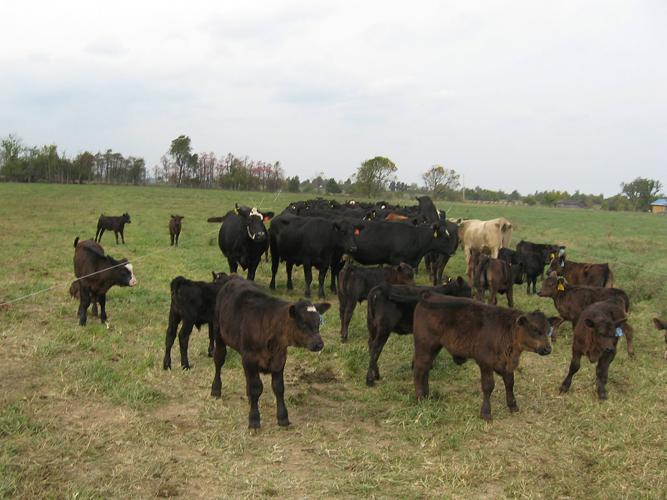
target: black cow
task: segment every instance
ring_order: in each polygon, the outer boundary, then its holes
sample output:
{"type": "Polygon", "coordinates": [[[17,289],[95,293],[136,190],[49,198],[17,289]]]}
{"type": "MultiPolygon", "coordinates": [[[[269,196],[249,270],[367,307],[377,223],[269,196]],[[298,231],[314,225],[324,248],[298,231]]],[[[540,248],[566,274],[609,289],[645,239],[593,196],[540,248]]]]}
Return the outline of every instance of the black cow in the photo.
{"type": "Polygon", "coordinates": [[[443,213],[440,220],[443,220],[449,234],[449,243],[447,252],[441,253],[431,252],[426,254],[424,258],[425,266],[429,274],[430,281],[435,286],[443,282],[443,276],[444,270],[448,262],[455,252],[459,245],[458,230],[458,226],[456,223],[446,220],[443,213]]]}
{"type": "Polygon", "coordinates": [[[96,235],[94,241],[101,242],[102,235],[103,235],[106,229],[114,232],[117,245],[118,243],[118,234],[122,235],[121,236],[122,243],[125,244],[124,237],[124,225],[131,223],[130,217],[128,213],[125,213],[120,216],[106,216],[101,214],[98,220],[96,235]]]}
{"type": "Polygon", "coordinates": [[[499,249],[499,259],[508,262],[512,267],[512,272],[515,284],[522,284],[524,279],[527,281],[527,294],[537,294],[536,286],[537,278],[543,275],[545,267],[544,256],[543,252],[524,250],[522,252],[516,251],[506,248],[499,249]]]}
{"type": "Polygon", "coordinates": [[[235,210],[230,211],[223,217],[210,217],[207,222],[222,222],[218,238],[219,247],[228,261],[230,272],[236,273],[239,265],[245,270],[247,269],[247,280],[254,280],[257,268],[260,262],[262,255],[268,247],[268,237],[265,225],[273,216],[273,212],[260,213],[256,208],[242,207],[236,206],[235,210]]]}
{"type": "Polygon", "coordinates": [[[400,335],[411,334],[413,329],[414,310],[420,299],[420,294],[425,291],[452,296],[471,298],[472,290],[463,278],[459,277],[455,280],[452,280],[446,284],[435,287],[408,285],[395,285],[384,283],[373,288],[368,295],[367,320],[368,331],[369,365],[366,378],[366,384],[370,386],[374,385],[375,381],[380,379],[378,360],[391,332],[395,332],[400,335]]]}
{"type": "Polygon", "coordinates": [[[212,272],[213,282],[192,281],[181,276],[174,278],[170,283],[171,295],[171,301],[168,324],[165,341],[165,352],[163,362],[163,370],[171,369],[171,349],[175,340],[178,327],[182,321],[182,326],[178,335],[179,339],[181,366],[184,370],[191,368],[188,358],[189,337],[194,326],[199,331],[202,325],[208,325],[209,339],[208,356],[212,357],[214,345],[214,335],[213,324],[216,296],[221,287],[228,281],[235,278],[240,279],[237,275],[228,275],[224,273],[218,273],[212,272]]]}
{"type": "Polygon", "coordinates": [[[540,254],[542,262],[546,265],[550,263],[553,258],[564,251],[565,247],[553,244],[540,244],[522,240],[517,243],[516,248],[517,252],[521,254],[540,254]]]}
{"type": "Polygon", "coordinates": [[[313,217],[302,217],[286,214],[282,214],[273,220],[270,230],[270,243],[272,262],[272,276],[270,284],[270,289],[275,289],[275,277],[281,260],[286,263],[287,279],[287,289],[292,290],[292,270],[294,265],[303,265],[306,285],[305,296],[310,298],[310,289],[312,281],[312,266],[319,270],[318,293],[319,297],[324,297],[324,283],[327,271],[333,262],[340,261],[344,253],[354,252],[356,248],[355,237],[356,233],[362,234],[363,226],[359,225],[355,226],[347,220],[335,220],[313,217]]]}

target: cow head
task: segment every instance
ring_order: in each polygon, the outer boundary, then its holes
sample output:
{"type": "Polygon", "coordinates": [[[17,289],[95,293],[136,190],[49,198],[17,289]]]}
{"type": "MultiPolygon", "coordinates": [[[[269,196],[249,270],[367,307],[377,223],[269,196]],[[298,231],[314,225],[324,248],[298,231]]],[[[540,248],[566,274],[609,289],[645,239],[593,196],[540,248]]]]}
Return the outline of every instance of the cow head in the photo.
{"type": "Polygon", "coordinates": [[[536,311],[529,313],[520,315],[515,321],[514,334],[514,341],[521,351],[526,351],[535,352],[541,355],[547,355],[551,353],[550,335],[555,327],[562,323],[562,318],[555,316],[548,319],[541,311],[536,311]]]}
{"type": "Polygon", "coordinates": [[[314,304],[306,300],[301,300],[294,303],[289,306],[289,316],[294,322],[294,328],[290,328],[290,333],[289,344],[294,346],[307,348],[309,350],[314,352],[319,351],[325,346],[320,335],[319,329],[322,322],[322,316],[332,305],[326,302],[314,304]]]}
{"type": "Polygon", "coordinates": [[[542,286],[538,292],[538,296],[543,297],[554,297],[560,292],[566,291],[565,290],[567,283],[564,277],[558,275],[555,271],[551,271],[548,275],[543,281],[542,286]]]}
{"type": "Polygon", "coordinates": [[[583,319],[582,326],[590,331],[594,336],[594,340],[595,348],[591,350],[595,357],[606,353],[612,354],[616,352],[616,346],[619,337],[623,335],[623,330],[629,327],[627,324],[627,317],[616,319],[601,311],[595,311],[595,313],[589,315],[583,319]]]}
{"type": "Polygon", "coordinates": [[[560,255],[562,248],[564,254],[564,247],[560,247],[559,245],[546,245],[542,252],[545,264],[550,264],[554,259],[560,255]]]}
{"type": "Polygon", "coordinates": [[[227,273],[222,272],[218,272],[212,271],[212,282],[215,283],[221,283],[225,281],[228,276],[227,273]]]}
{"type": "Polygon", "coordinates": [[[269,212],[261,213],[254,207],[251,209],[247,207],[236,208],[239,216],[243,217],[246,227],[247,236],[253,241],[261,243],[267,240],[267,231],[265,225],[273,216],[273,212],[269,212]]]}
{"type": "Polygon", "coordinates": [[[138,283],[133,271],[133,265],[129,263],[127,259],[123,259],[119,261],[116,261],[109,256],[109,261],[112,266],[116,266],[112,269],[114,280],[114,284],[124,287],[125,286],[134,287],[138,283]]]}
{"type": "Polygon", "coordinates": [[[343,252],[349,254],[357,251],[356,236],[359,236],[364,229],[364,224],[353,224],[344,220],[333,221],[332,226],[335,232],[336,232],[337,242],[343,250],[343,252]]]}
{"type": "Polygon", "coordinates": [[[392,267],[395,273],[394,278],[392,281],[393,284],[414,284],[414,270],[409,264],[401,262],[397,265],[392,267]]]}
{"type": "Polygon", "coordinates": [[[184,217],[185,216],[175,215],[172,214],[171,217],[171,221],[172,221],[174,226],[178,228],[179,227],[181,226],[181,222],[184,217]]]}
{"type": "Polygon", "coordinates": [[[125,212],[127,213],[123,213],[121,217],[121,222],[123,223],[127,223],[127,224],[131,223],[129,213],[125,212]]]}

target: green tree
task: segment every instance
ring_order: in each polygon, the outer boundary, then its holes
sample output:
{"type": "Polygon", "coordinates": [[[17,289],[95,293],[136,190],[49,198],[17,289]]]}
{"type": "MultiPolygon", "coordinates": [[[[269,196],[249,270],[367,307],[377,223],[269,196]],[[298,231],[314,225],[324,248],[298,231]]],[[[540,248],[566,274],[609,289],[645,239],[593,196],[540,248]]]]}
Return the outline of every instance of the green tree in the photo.
{"type": "Polygon", "coordinates": [[[326,181],[325,188],[326,193],[331,194],[338,194],[342,192],[341,188],[340,187],[334,178],[331,178],[326,181]]]}
{"type": "Polygon", "coordinates": [[[196,166],[198,162],[198,156],[192,154],[191,140],[188,136],[182,135],[172,141],[169,152],[176,166],[176,183],[178,187],[182,184],[184,177],[188,176],[191,170],[196,170],[196,166]]]}
{"type": "Polygon", "coordinates": [[[300,185],[300,181],[298,176],[294,176],[294,177],[286,179],[287,183],[287,189],[289,192],[298,193],[300,185]]]}
{"type": "Polygon", "coordinates": [[[74,178],[80,183],[84,181],[89,181],[93,179],[95,162],[95,156],[89,152],[80,153],[73,161],[74,178]]]}
{"type": "Polygon", "coordinates": [[[370,198],[374,195],[384,191],[387,183],[391,175],[397,171],[397,166],[389,158],[378,156],[363,162],[357,170],[356,179],[356,183],[360,192],[370,198]]]}
{"type": "Polygon", "coordinates": [[[454,191],[458,189],[460,185],[459,180],[460,176],[454,169],[447,169],[440,165],[433,165],[431,169],[421,175],[426,189],[426,190],[430,192],[434,198],[442,197],[447,191],[454,191]]]}
{"type": "Polygon", "coordinates": [[[649,209],[650,203],[655,200],[662,187],[661,181],[639,177],[629,183],[621,183],[622,192],[628,199],[635,210],[645,211],[649,209]]]}

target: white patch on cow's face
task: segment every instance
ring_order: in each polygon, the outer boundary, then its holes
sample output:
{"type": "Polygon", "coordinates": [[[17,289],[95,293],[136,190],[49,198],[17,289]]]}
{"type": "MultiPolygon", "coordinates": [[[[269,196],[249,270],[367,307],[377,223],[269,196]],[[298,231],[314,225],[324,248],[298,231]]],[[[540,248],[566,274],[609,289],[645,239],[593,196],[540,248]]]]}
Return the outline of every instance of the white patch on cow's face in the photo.
{"type": "Polygon", "coordinates": [[[256,207],[253,207],[250,213],[250,216],[256,216],[263,220],[263,214],[258,211],[256,207]]]}
{"type": "Polygon", "coordinates": [[[133,268],[132,264],[127,264],[126,263],[125,268],[130,272],[131,276],[129,283],[129,286],[132,287],[136,285],[137,284],[137,280],[133,272],[133,268]]]}
{"type": "Polygon", "coordinates": [[[312,305],[311,305],[306,308],[306,311],[311,312],[317,312],[316,308],[312,305]]]}

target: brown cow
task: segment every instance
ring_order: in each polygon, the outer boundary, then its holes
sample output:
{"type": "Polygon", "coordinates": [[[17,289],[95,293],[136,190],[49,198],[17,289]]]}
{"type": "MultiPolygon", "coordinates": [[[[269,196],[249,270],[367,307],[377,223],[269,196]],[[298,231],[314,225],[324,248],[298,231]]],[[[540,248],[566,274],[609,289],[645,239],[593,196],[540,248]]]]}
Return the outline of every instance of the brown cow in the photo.
{"type": "MultiPolygon", "coordinates": [[[[106,323],[107,318],[106,309],[106,293],[114,285],[134,287],[137,283],[132,266],[125,258],[119,261],[105,254],[104,250],[100,244],[92,240],[79,241],[79,236],[74,241],[75,252],[73,261],[75,274],[77,278],[80,303],[78,313],[80,326],[85,326],[87,319],[87,309],[91,302],[99,302],[101,311],[100,318],[102,323],[106,323]]],[[[77,286],[73,284],[70,288],[70,293],[76,293],[77,286]]]]}
{"type": "Polygon", "coordinates": [[[224,363],[228,346],[239,352],[245,373],[247,395],[250,403],[249,428],[260,428],[260,417],[258,401],[263,389],[259,373],[272,373],[272,388],[276,398],[278,426],[289,426],[288,412],[285,405],[283,373],[289,346],[304,347],[313,352],[320,351],[324,345],[319,330],[323,315],[330,307],[329,303],[312,303],[304,299],[292,303],[267,295],[259,285],[243,279],[229,280],[217,294],[214,322],[215,344],[214,354],[215,374],[210,395],[221,398],[221,369],[224,363]]]}
{"type": "MultiPolygon", "coordinates": [[[[538,295],[542,297],[549,297],[553,299],[556,308],[562,318],[572,323],[573,330],[575,329],[584,310],[593,303],[608,300],[614,300],[628,313],[630,304],[627,294],[622,289],[571,285],[562,277],[557,276],[555,272],[551,272],[544,281],[538,295]]],[[[627,350],[629,355],[634,357],[633,340],[632,332],[626,334],[627,350]]]]}
{"type": "Polygon", "coordinates": [[[579,369],[582,355],[587,356],[590,362],[597,363],[596,370],[596,381],[598,397],[603,400],[607,398],[606,385],[609,366],[616,354],[616,348],[619,338],[624,335],[629,335],[632,329],[627,322],[626,312],[618,302],[614,301],[595,302],[584,310],[574,332],[572,350],[572,358],[568,373],[560,387],[560,393],[568,392],[574,375],[579,369]]]}
{"type": "Polygon", "coordinates": [[[347,341],[349,325],[357,304],[367,299],[369,293],[372,288],[382,283],[397,284],[414,284],[414,271],[408,264],[402,263],[396,266],[386,266],[370,268],[354,265],[348,262],[340,273],[338,291],[341,330],[340,335],[342,341],[347,341]]]}
{"type": "Polygon", "coordinates": [[[181,232],[182,224],[182,220],[185,216],[176,215],[172,215],[169,224],[169,230],[171,242],[171,246],[178,246],[179,237],[181,232]]]}
{"type": "MultiPolygon", "coordinates": [[[[661,320],[658,318],[653,318],[654,326],[655,324],[656,329],[665,331],[664,337],[665,339],[666,344],[667,342],[667,321],[663,320],[661,320]]],[[[666,350],[663,356],[666,361],[667,359],[667,352],[666,350]]]]}
{"type": "Polygon", "coordinates": [[[559,276],[563,276],[571,285],[580,285],[611,288],[613,287],[613,273],[607,263],[601,264],[580,263],[567,260],[564,254],[552,259],[547,273],[556,272],[559,276]]]}
{"type": "Polygon", "coordinates": [[[550,354],[549,331],[561,321],[558,317],[547,318],[541,311],[526,313],[517,310],[488,305],[469,299],[448,297],[425,292],[415,310],[413,330],[415,350],[414,357],[414,381],[417,399],[421,399],[429,395],[428,376],[434,359],[442,347],[446,348],[458,365],[470,358],[474,359],[480,368],[483,399],[480,416],[487,421],[491,419],[490,397],[494,387],[494,371],[502,376],[506,391],[506,401],[511,412],[519,410],[513,393],[514,371],[518,365],[521,353],[525,351],[535,352],[541,355],[550,354]]]}
{"type": "Polygon", "coordinates": [[[497,293],[506,295],[509,307],[513,307],[513,290],[514,278],[511,265],[504,260],[491,258],[487,255],[482,254],[476,259],[473,256],[472,260],[476,260],[473,273],[473,281],[476,292],[476,299],[483,302],[485,290],[489,290],[489,304],[497,305],[497,293]]]}

